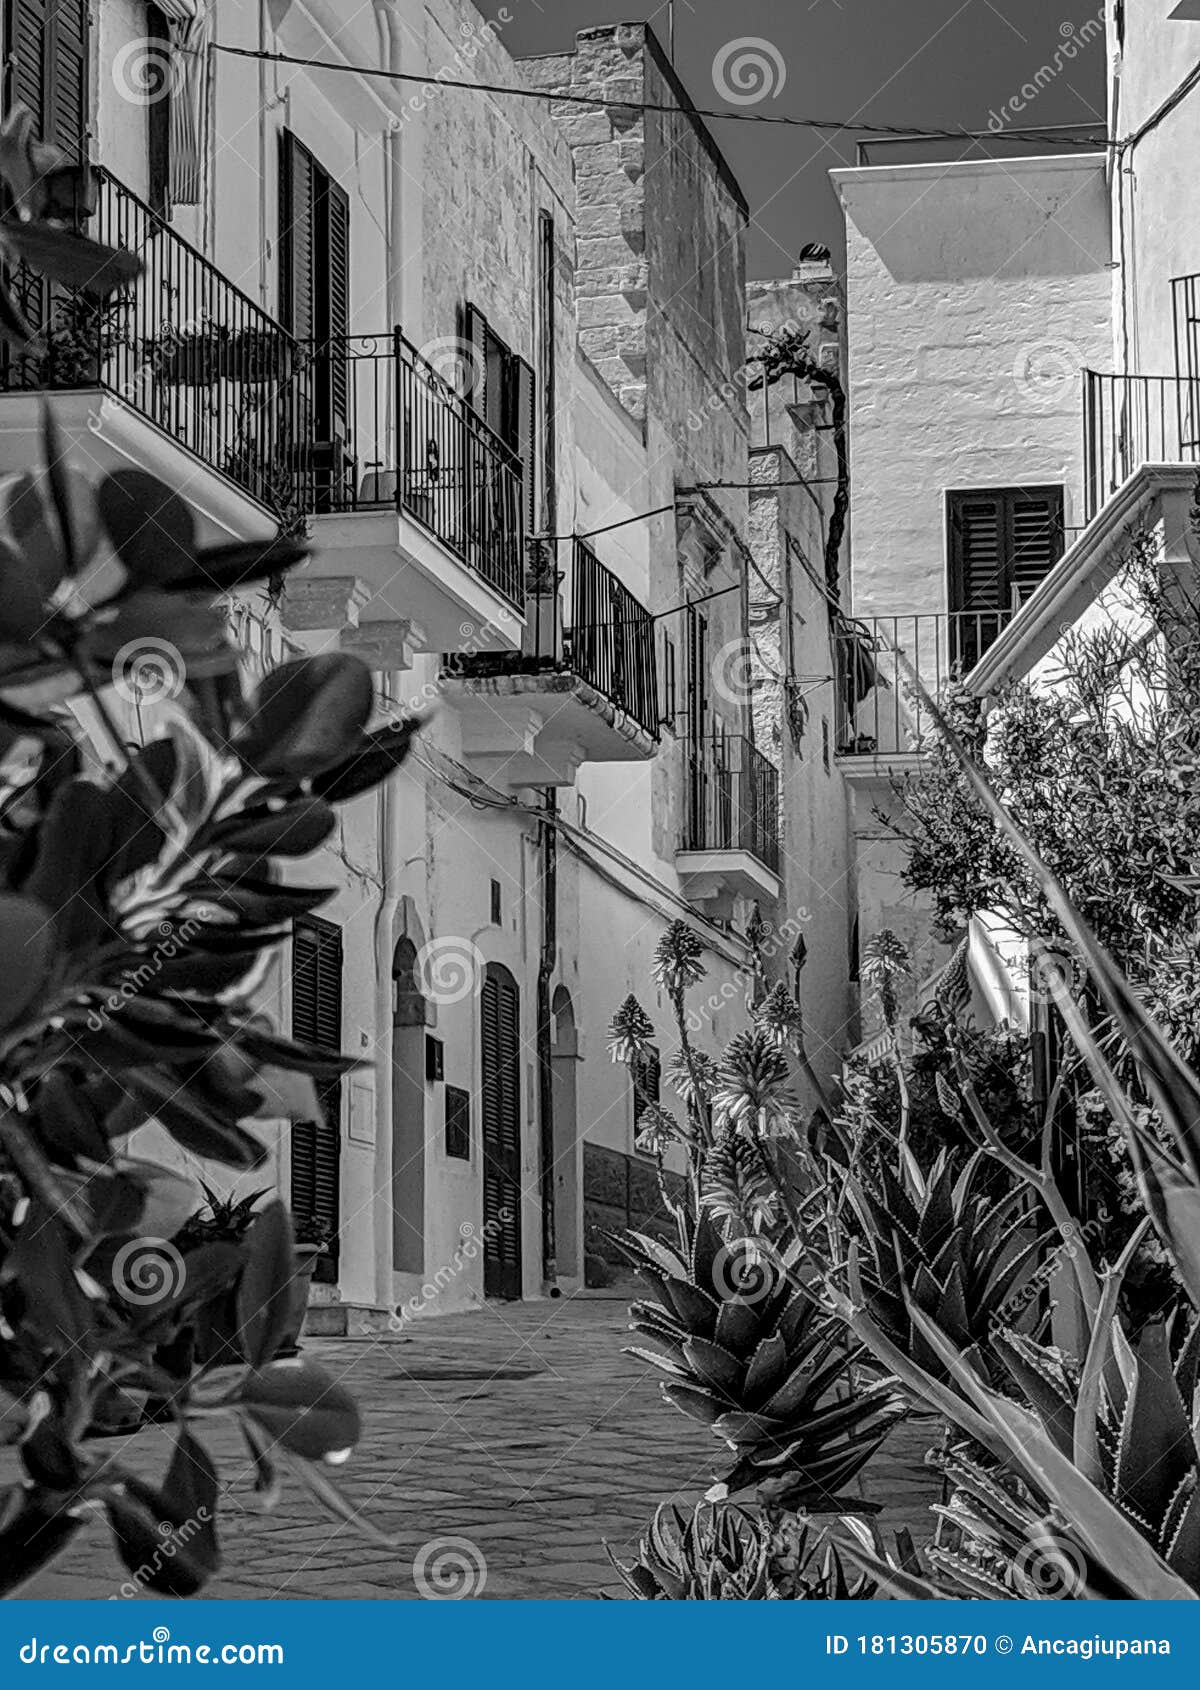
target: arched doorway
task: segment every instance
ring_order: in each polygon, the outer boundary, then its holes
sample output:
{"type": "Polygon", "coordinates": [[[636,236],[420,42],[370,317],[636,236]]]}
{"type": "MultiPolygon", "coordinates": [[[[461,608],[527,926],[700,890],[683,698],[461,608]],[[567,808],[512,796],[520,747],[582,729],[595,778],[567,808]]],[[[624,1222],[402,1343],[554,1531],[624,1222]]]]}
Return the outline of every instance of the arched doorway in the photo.
{"type": "Polygon", "coordinates": [[[555,1237],[558,1272],[569,1277],[578,1276],[582,1270],[579,1241],[578,1197],[577,1094],[577,1065],[580,1059],[578,1035],[571,995],[561,984],[554,993],[552,1002],[553,1040],[551,1055],[553,1093],[555,1237]]]}
{"type": "Polygon", "coordinates": [[[522,1294],[521,1247],[521,1162],[520,1003],[517,982],[507,969],[495,963],[487,965],[480,1000],[481,1054],[481,1128],[483,1168],[484,1295],[517,1300],[522,1294]]]}
{"type": "Polygon", "coordinates": [[[427,1005],[416,978],[417,947],[407,935],[396,943],[393,958],[392,1212],[393,1266],[396,1271],[423,1273],[425,1265],[425,1053],[427,1005]]]}

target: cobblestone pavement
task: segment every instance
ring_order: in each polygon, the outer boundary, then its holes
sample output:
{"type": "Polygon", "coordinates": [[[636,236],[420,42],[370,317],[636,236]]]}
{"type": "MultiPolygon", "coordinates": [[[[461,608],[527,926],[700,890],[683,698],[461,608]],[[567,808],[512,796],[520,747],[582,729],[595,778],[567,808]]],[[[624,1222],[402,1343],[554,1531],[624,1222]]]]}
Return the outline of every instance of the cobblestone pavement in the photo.
{"type": "MultiPolygon", "coordinates": [[[[434,1563],[440,1539],[467,1539],[486,1564],[485,1598],[571,1598],[623,1591],[603,1550],[606,1539],[618,1555],[630,1551],[661,1500],[697,1501],[720,1467],[722,1450],[705,1429],[663,1404],[650,1370],[620,1352],[629,1336],[624,1298],[582,1296],[548,1303],[489,1305],[482,1311],[419,1322],[400,1338],[317,1340],[305,1346],[359,1398],[365,1424],[363,1443],[338,1478],[381,1528],[399,1537],[395,1550],[378,1547],[324,1515],[288,1479],[278,1510],[266,1516],[247,1511],[250,1486],[244,1447],[233,1429],[205,1433],[224,1481],[232,1481],[221,1514],[226,1570],[204,1593],[211,1598],[418,1598],[413,1565],[427,1544],[434,1563]]],[[[900,1428],[872,1468],[870,1494],[890,1504],[880,1523],[915,1525],[924,1535],[934,1488],[921,1457],[936,1435],[925,1422],[900,1428]]],[[[117,1562],[105,1524],[97,1519],[60,1562],[24,1590],[25,1597],[111,1597],[128,1576],[117,1562]]],[[[162,1470],[161,1460],[147,1459],[158,1433],[137,1438],[138,1470],[162,1470]]]]}

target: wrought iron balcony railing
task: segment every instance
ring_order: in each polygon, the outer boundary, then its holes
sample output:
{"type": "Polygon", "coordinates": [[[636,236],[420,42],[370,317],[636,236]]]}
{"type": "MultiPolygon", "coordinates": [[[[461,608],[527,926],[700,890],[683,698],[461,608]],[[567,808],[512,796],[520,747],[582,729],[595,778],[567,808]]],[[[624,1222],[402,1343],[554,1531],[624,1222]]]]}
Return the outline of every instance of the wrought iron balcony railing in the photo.
{"type": "Polygon", "coordinates": [[[657,740],[660,731],[654,619],[584,541],[575,541],[569,587],[569,606],[563,638],[565,664],[625,711],[657,740]]]}
{"type": "Polygon", "coordinates": [[[998,610],[845,619],[834,635],[837,755],[887,755],[921,750],[931,726],[927,710],[905,664],[915,673],[925,691],[936,699],[950,682],[968,675],[1012,619],[1013,610],[998,610]]]}
{"type": "Polygon", "coordinates": [[[319,513],[343,513],[399,507],[519,609],[524,599],[523,471],[520,458],[397,330],[388,333],[304,344],[298,373],[286,392],[286,431],[294,442],[293,463],[301,507],[319,513]]]}
{"type": "Polygon", "coordinates": [[[523,600],[522,467],[518,457],[406,341],[400,331],[317,343],[299,342],[136,195],[105,170],[96,169],[87,227],[98,239],[137,252],[144,269],[129,289],[103,306],[85,292],[51,288],[24,265],[10,275],[16,299],[42,336],[36,352],[0,355],[0,392],[101,388],[111,392],[284,520],[313,513],[400,507],[519,608],[523,600]]]}
{"type": "Polygon", "coordinates": [[[683,847],[684,851],[746,851],[776,875],[780,866],[780,772],[746,737],[719,733],[686,746],[687,805],[683,847]]]}
{"type": "Polygon", "coordinates": [[[573,541],[571,567],[563,579],[547,562],[540,577],[533,575],[525,603],[526,639],[521,653],[454,654],[446,656],[444,674],[464,680],[505,674],[572,673],[589,683],[598,693],[625,712],[656,741],[660,735],[660,710],[654,617],[583,540],[573,541]]]}
{"type": "Polygon", "coordinates": [[[1090,522],[1106,501],[1143,463],[1183,463],[1200,460],[1200,383],[1187,377],[1104,374],[1084,371],[1084,447],[1086,516],[1090,522]]]}
{"type": "Polygon", "coordinates": [[[0,365],[0,392],[97,388],[110,390],[209,465],[268,505],[289,494],[287,464],[278,462],[279,395],[295,368],[296,344],[274,319],[110,173],[96,168],[87,228],[99,240],[137,253],[143,272],[127,290],[103,306],[85,291],[53,288],[24,264],[10,272],[14,294],[28,319],[40,330],[42,347],[28,353],[7,352],[0,365]]]}

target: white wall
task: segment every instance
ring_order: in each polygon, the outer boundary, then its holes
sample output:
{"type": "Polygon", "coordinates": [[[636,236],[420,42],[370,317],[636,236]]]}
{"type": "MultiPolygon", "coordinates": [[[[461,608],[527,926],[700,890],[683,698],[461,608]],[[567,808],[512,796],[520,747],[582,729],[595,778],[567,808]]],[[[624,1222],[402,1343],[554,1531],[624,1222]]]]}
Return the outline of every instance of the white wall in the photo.
{"type": "Polygon", "coordinates": [[[853,487],[851,521],[855,612],[860,615],[941,612],[947,608],[944,494],[950,489],[1064,483],[1068,527],[1082,524],[1082,367],[1106,368],[1109,355],[1110,292],[1108,215],[1103,156],[1078,155],[1061,158],[882,167],[832,172],[847,218],[847,300],[853,487]]]}
{"type": "MultiPolygon", "coordinates": [[[[1193,91],[1123,157],[1113,196],[1113,247],[1118,266],[1114,331],[1116,368],[1149,375],[1175,374],[1171,278],[1200,273],[1200,222],[1195,203],[1195,160],[1200,143],[1200,93],[1193,91]]],[[[1125,45],[1120,53],[1110,24],[1111,93],[1119,137],[1130,137],[1169,99],[1200,59],[1200,14],[1192,7],[1194,22],[1171,18],[1180,0],[1142,0],[1125,6],[1125,45]]]]}

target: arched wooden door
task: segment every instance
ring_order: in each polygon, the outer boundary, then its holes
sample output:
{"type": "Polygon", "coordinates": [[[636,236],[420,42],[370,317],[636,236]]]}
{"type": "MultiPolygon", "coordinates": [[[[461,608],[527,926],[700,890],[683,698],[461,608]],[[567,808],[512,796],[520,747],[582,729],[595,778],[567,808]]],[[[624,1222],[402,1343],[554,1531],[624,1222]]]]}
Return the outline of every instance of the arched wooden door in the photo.
{"type": "Polygon", "coordinates": [[[522,1291],[521,1266],[520,1004],[517,984],[509,971],[497,964],[487,965],[480,1001],[481,1029],[481,1110],[483,1171],[484,1295],[519,1300],[522,1291]]]}

